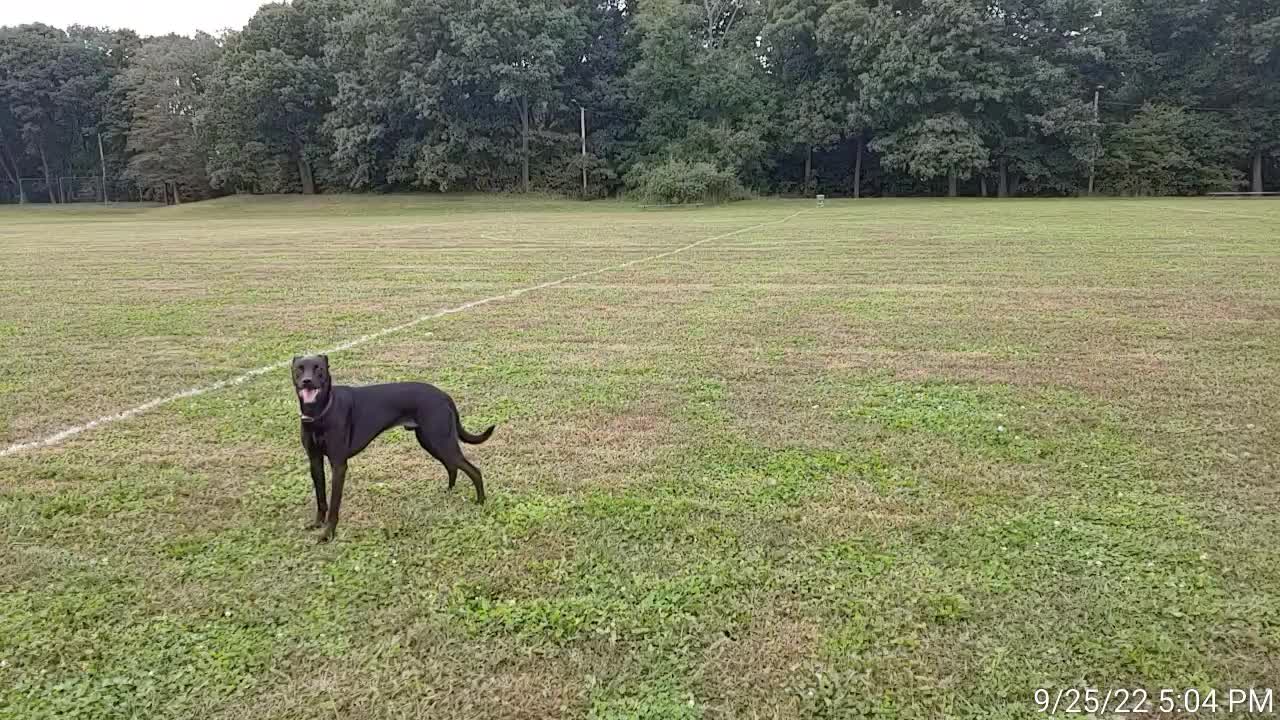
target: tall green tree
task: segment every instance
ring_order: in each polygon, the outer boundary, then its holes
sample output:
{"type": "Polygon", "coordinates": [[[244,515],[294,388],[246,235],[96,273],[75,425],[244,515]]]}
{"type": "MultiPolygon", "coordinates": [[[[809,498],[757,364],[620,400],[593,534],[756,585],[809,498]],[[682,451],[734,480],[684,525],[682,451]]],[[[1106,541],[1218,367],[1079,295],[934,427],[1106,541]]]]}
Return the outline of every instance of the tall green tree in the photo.
{"type": "Polygon", "coordinates": [[[484,191],[509,189],[517,185],[521,160],[517,133],[513,131],[509,104],[495,101],[492,87],[457,50],[452,20],[460,0],[411,0],[401,9],[398,27],[403,38],[401,51],[405,65],[399,75],[399,93],[415,118],[414,135],[401,137],[397,153],[397,175],[406,178],[411,185],[445,191],[459,187],[484,191]]]}
{"type": "Polygon", "coordinates": [[[12,179],[35,170],[43,176],[48,200],[55,203],[60,199],[58,178],[84,166],[89,137],[95,138],[110,77],[106,56],[102,52],[61,30],[46,25],[35,24],[0,29],[0,106],[0,149],[5,175],[12,179]]]}
{"type": "Polygon", "coordinates": [[[584,20],[572,4],[559,0],[468,0],[456,4],[449,25],[453,49],[459,61],[454,68],[475,80],[498,105],[512,107],[519,125],[521,189],[526,193],[530,190],[531,126],[533,113],[563,112],[564,92],[571,68],[582,57],[586,44],[584,20]]]}
{"type": "Polygon", "coordinates": [[[0,97],[0,178],[9,182],[13,188],[11,192],[23,203],[26,195],[22,191],[19,181],[23,168],[19,162],[21,144],[19,140],[20,136],[16,119],[13,115],[10,104],[5,97],[0,97]]]}
{"type": "Polygon", "coordinates": [[[569,118],[571,124],[576,109],[586,124],[588,150],[584,159],[580,154],[579,147],[571,147],[566,158],[552,162],[547,179],[549,187],[563,191],[570,187],[576,192],[585,164],[588,180],[587,197],[611,193],[620,187],[619,179],[622,169],[629,166],[634,157],[636,120],[643,112],[627,94],[626,77],[635,60],[637,47],[635,27],[634,3],[623,0],[599,0],[585,5],[586,46],[580,60],[569,67],[565,93],[569,100],[569,118]]]}
{"type": "Polygon", "coordinates": [[[985,2],[970,0],[926,0],[872,8],[871,66],[861,87],[861,102],[873,115],[889,120],[871,146],[882,155],[883,164],[926,180],[943,177],[948,178],[948,195],[957,195],[957,180],[966,179],[988,167],[991,151],[983,135],[982,120],[989,104],[1004,100],[1010,94],[1006,48],[999,40],[997,25],[985,2]]]}
{"type": "Polygon", "coordinates": [[[993,6],[995,40],[1003,50],[997,57],[1004,65],[1007,91],[998,99],[987,101],[979,122],[985,141],[990,148],[998,179],[998,194],[1003,197],[1024,181],[1032,191],[1069,194],[1080,190],[1089,160],[1095,156],[1098,129],[1093,120],[1089,95],[1102,77],[1098,67],[1104,62],[1106,38],[1095,3],[1074,0],[998,0],[993,6]]]}
{"type": "Polygon", "coordinates": [[[444,44],[444,17],[433,1],[411,12],[395,0],[381,0],[358,4],[330,26],[324,53],[326,66],[334,76],[334,97],[321,129],[332,149],[329,160],[334,181],[339,187],[354,190],[405,187],[416,185],[415,161],[427,130],[426,114],[414,104],[414,94],[421,87],[425,96],[435,97],[436,87],[422,88],[425,66],[433,61],[444,44]]]}
{"type": "Polygon", "coordinates": [[[1173,105],[1197,105],[1205,102],[1225,75],[1229,59],[1222,53],[1220,45],[1227,19],[1221,0],[1121,0],[1106,3],[1103,20],[1115,32],[1108,37],[1107,52],[1115,70],[1112,82],[1107,83],[1107,93],[1113,100],[1139,106],[1148,101],[1158,101],[1173,105]]]}
{"type": "Polygon", "coordinates": [[[212,192],[206,165],[210,133],[202,122],[210,98],[208,92],[209,76],[217,65],[222,46],[211,36],[201,33],[192,38],[174,35],[149,38],[144,42],[126,73],[127,95],[133,114],[127,145],[130,156],[127,173],[131,179],[156,197],[168,197],[177,202],[208,197],[212,192]]]}
{"type": "Polygon", "coordinates": [[[819,56],[844,113],[844,125],[853,138],[852,187],[855,198],[860,196],[863,182],[863,164],[868,132],[875,128],[891,125],[890,117],[877,118],[873,113],[869,95],[863,92],[868,76],[877,60],[873,39],[890,31],[886,26],[894,21],[892,14],[876,11],[864,0],[837,0],[822,17],[816,35],[819,56]]]}
{"type": "Polygon", "coordinates": [[[1250,188],[1254,192],[1263,192],[1264,166],[1268,159],[1280,156],[1280,4],[1263,0],[1226,0],[1223,44],[1226,50],[1229,71],[1214,101],[1216,105],[1227,104],[1234,108],[1232,117],[1240,135],[1243,148],[1248,155],[1250,188]]]}
{"type": "Polygon", "coordinates": [[[316,165],[326,163],[330,153],[320,130],[336,90],[333,73],[326,67],[323,55],[330,24],[336,22],[345,8],[336,0],[296,0],[289,4],[268,4],[259,9],[242,31],[230,35],[210,89],[212,99],[208,124],[215,139],[210,167],[214,187],[236,186],[277,192],[297,188],[304,194],[316,193],[316,165]]]}
{"type": "Polygon", "coordinates": [[[105,82],[97,84],[90,104],[85,107],[87,119],[79,163],[75,169],[76,174],[91,175],[105,174],[107,187],[102,190],[111,199],[111,189],[120,189],[124,181],[128,158],[127,151],[127,136],[132,123],[132,110],[128,101],[125,74],[142,44],[141,38],[133,30],[74,26],[68,29],[68,35],[91,52],[101,57],[106,75],[105,82]]]}
{"type": "Polygon", "coordinates": [[[1101,184],[1109,193],[1125,195],[1190,195],[1214,191],[1228,191],[1236,187],[1242,175],[1230,162],[1221,162],[1224,149],[1232,156],[1239,156],[1239,135],[1219,117],[1188,110],[1180,106],[1147,104],[1130,120],[1110,128],[1105,138],[1105,150],[1099,170],[1101,184]]]}
{"type": "Polygon", "coordinates": [[[1112,109],[1109,131],[1103,134],[1107,184],[1118,191],[1148,194],[1197,192],[1234,189],[1249,154],[1241,125],[1230,123],[1233,109],[1245,115],[1266,107],[1266,97],[1244,97],[1232,90],[1241,86],[1237,76],[1241,54],[1232,52],[1231,40],[1240,21],[1254,15],[1247,10],[1241,18],[1230,12],[1235,0],[1123,0],[1108,6],[1106,21],[1114,31],[1107,50],[1112,71],[1105,99],[1112,109]],[[1177,179],[1171,177],[1170,168],[1179,168],[1177,179]],[[1159,143],[1168,143],[1164,151],[1158,149],[1159,143]]]}
{"type": "Polygon", "coordinates": [[[818,26],[827,9],[826,4],[815,0],[767,0],[764,5],[765,22],[760,34],[760,47],[767,74],[771,78],[777,116],[773,121],[785,143],[799,145],[804,158],[802,185],[806,193],[813,192],[813,152],[836,143],[845,131],[847,114],[841,97],[837,72],[825,68],[819,52],[818,26]]]}
{"type": "Polygon", "coordinates": [[[693,3],[676,0],[647,0],[637,12],[637,29],[640,36],[636,61],[627,77],[632,96],[645,113],[638,124],[640,158],[652,162],[673,158],[706,163],[734,172],[743,182],[758,185],[766,180],[773,98],[757,44],[764,18],[760,4],[749,0],[693,3]]]}

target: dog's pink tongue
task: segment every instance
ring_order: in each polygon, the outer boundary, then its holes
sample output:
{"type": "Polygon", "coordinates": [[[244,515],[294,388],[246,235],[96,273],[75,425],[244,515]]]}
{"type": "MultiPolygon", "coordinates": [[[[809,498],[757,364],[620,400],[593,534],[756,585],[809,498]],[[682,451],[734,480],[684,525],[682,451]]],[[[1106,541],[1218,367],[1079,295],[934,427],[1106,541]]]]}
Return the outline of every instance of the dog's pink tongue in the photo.
{"type": "Polygon", "coordinates": [[[318,395],[318,389],[300,389],[299,394],[303,402],[308,404],[313,403],[318,395]]]}

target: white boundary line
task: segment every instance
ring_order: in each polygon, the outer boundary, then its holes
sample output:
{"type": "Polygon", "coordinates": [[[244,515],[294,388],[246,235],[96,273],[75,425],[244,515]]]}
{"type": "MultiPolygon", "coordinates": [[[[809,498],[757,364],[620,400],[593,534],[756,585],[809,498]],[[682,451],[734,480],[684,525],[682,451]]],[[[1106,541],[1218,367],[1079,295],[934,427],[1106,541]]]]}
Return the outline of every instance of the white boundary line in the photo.
{"type": "MultiPolygon", "coordinates": [[[[576,273],[556,280],[530,286],[423,315],[409,321],[370,333],[318,352],[325,354],[336,353],[370,343],[392,334],[414,327],[424,322],[498,301],[516,298],[526,293],[553,287],[582,278],[627,268],[637,264],[659,260],[711,242],[772,225],[784,223],[801,214],[803,210],[781,219],[769,221],[703,239],[669,251],[594,270],[576,273]]],[[[26,451],[56,445],[78,434],[115,422],[128,419],[180,400],[243,384],[261,375],[287,367],[292,360],[285,360],[247,371],[239,376],[204,386],[195,387],[164,397],[153,399],[130,409],[97,418],[80,425],[70,427],[40,439],[11,445],[0,450],[0,457],[10,456],[26,451]]]]}
{"type": "Polygon", "coordinates": [[[1272,216],[1244,213],[1239,213],[1227,211],[1226,212],[1196,208],[1190,208],[1177,206],[1159,205],[1159,208],[1184,212],[1189,212],[1214,215],[1226,217],[1233,217],[1249,219],[1272,220],[1280,219],[1280,215],[1276,216],[1272,216]]]}

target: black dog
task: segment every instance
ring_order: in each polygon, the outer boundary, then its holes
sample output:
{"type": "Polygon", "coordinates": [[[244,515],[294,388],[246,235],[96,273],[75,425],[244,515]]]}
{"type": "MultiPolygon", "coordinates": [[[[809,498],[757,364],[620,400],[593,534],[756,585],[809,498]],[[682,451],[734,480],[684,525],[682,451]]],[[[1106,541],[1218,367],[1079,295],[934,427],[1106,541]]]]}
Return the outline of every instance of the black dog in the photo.
{"type": "Polygon", "coordinates": [[[472,435],[463,428],[456,405],[449,395],[430,384],[407,382],[355,387],[333,385],[327,355],[293,358],[292,376],[300,407],[302,444],[307,453],[317,501],[316,519],[309,529],[325,527],[318,542],[326,542],[334,537],[338,520],[348,460],[359,453],[382,432],[397,424],[413,430],[420,445],[447,469],[449,490],[454,487],[459,467],[469,476],[475,488],[477,503],[484,503],[485,495],[480,471],[464,457],[458,439],[471,444],[484,443],[496,428],[491,426],[478,435],[472,435]],[[324,468],[326,456],[332,468],[332,504],[326,502],[324,468]]]}

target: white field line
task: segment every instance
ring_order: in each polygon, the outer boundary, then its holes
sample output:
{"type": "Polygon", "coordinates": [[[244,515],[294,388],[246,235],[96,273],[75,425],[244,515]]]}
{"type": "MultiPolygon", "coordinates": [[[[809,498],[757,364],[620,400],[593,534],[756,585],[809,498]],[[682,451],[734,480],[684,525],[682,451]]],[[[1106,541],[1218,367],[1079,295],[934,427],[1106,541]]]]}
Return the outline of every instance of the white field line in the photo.
{"type": "MultiPolygon", "coordinates": [[[[378,330],[317,352],[325,354],[333,354],[367,344],[387,336],[416,326],[424,322],[498,301],[516,298],[526,293],[554,287],[582,278],[624,269],[638,264],[655,261],[678,254],[708,243],[772,225],[784,223],[804,212],[800,211],[781,219],[764,222],[700,240],[672,250],[593,270],[576,273],[556,280],[522,288],[423,315],[403,323],[378,330]]],[[[80,425],[72,426],[42,438],[11,445],[0,450],[0,458],[26,451],[56,445],[78,434],[119,421],[125,420],[180,400],[243,384],[259,376],[289,366],[292,360],[283,360],[272,364],[249,370],[238,376],[203,386],[194,387],[171,395],[153,399],[134,407],[90,420],[80,425]]]]}
{"type": "Polygon", "coordinates": [[[1156,207],[1163,209],[1212,215],[1250,219],[1271,220],[1280,220],[1280,215],[1273,216],[1225,211],[1208,210],[1197,208],[1191,208],[1176,206],[1160,205],[1156,207]]]}

